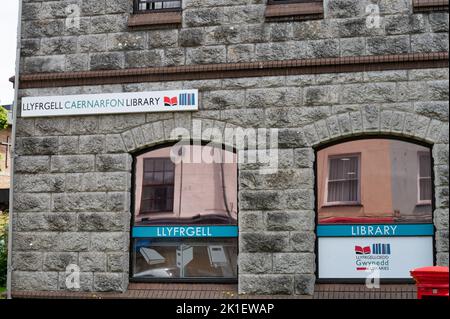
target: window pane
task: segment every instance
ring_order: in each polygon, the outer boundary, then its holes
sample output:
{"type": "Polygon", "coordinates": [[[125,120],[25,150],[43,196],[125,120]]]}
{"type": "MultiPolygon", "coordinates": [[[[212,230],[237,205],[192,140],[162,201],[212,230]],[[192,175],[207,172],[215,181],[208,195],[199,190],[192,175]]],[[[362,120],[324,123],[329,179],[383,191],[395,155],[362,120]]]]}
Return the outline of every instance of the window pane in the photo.
{"type": "Polygon", "coordinates": [[[149,200],[149,191],[145,188],[151,188],[158,191],[157,195],[153,196],[155,203],[151,204],[152,212],[159,214],[150,214],[146,204],[144,213],[144,204],[135,205],[135,223],[142,223],[146,225],[166,223],[175,224],[222,224],[233,225],[237,224],[237,156],[232,152],[209,146],[193,145],[186,145],[182,154],[184,160],[175,163],[171,160],[172,148],[168,147],[150,151],[140,155],[136,158],[135,193],[136,203],[140,203],[144,200],[149,200]],[[215,154],[214,159],[226,159],[226,163],[202,161],[204,154],[215,154]],[[164,189],[165,193],[159,193],[159,189],[164,189]]]}
{"type": "Polygon", "coordinates": [[[157,187],[159,188],[155,188],[155,198],[158,200],[164,199],[163,200],[166,198],[166,188],[164,187],[157,187]]]}
{"type": "Polygon", "coordinates": [[[177,8],[181,7],[181,1],[169,1],[165,3],[165,8],[177,8]]]}
{"type": "Polygon", "coordinates": [[[157,159],[153,162],[155,163],[154,170],[156,172],[160,172],[164,171],[164,167],[165,159],[157,159]]]}
{"type": "Polygon", "coordinates": [[[420,145],[392,139],[366,139],[336,144],[318,151],[317,156],[317,174],[319,223],[432,223],[431,205],[433,185],[431,177],[432,167],[430,149],[420,145]]]}
{"type": "MultiPolygon", "coordinates": [[[[158,226],[195,225],[203,226],[218,225],[237,225],[237,158],[234,153],[228,152],[224,158],[232,158],[232,162],[221,163],[199,162],[192,160],[202,153],[209,154],[214,150],[207,146],[186,146],[182,161],[170,161],[171,147],[150,151],[136,157],[135,186],[136,192],[135,219],[134,226],[158,226]]],[[[133,239],[132,264],[132,275],[134,279],[161,278],[169,279],[184,278],[194,279],[199,278],[224,278],[235,279],[237,275],[237,238],[219,238],[207,237],[199,239],[169,237],[163,238],[133,239]]],[[[218,149],[219,154],[223,151],[218,149]]]]}
{"type": "Polygon", "coordinates": [[[145,2],[140,2],[139,5],[139,10],[147,10],[147,3],[145,2]]]}
{"type": "Polygon", "coordinates": [[[153,182],[154,178],[154,173],[152,172],[148,172],[144,173],[144,184],[149,184],[153,182]]]}
{"type": "Polygon", "coordinates": [[[358,198],[357,197],[357,189],[358,183],[357,179],[352,181],[335,181],[329,183],[328,202],[357,202],[358,198]]]}
{"type": "Polygon", "coordinates": [[[174,178],[174,173],[172,172],[166,172],[164,175],[164,184],[173,184],[174,178]]]}
{"type": "Polygon", "coordinates": [[[153,179],[154,184],[163,184],[164,182],[164,178],[163,180],[164,174],[163,172],[157,172],[155,173],[154,174],[154,181],[153,179]]]}
{"type": "Polygon", "coordinates": [[[150,187],[144,187],[143,190],[143,200],[155,199],[154,198],[154,189],[150,187]]]}
{"type": "Polygon", "coordinates": [[[144,164],[144,171],[149,172],[153,172],[154,170],[154,160],[152,159],[145,159],[144,164]]]}
{"type": "Polygon", "coordinates": [[[341,157],[333,157],[329,159],[330,166],[328,184],[328,195],[327,200],[329,203],[336,202],[358,202],[358,157],[354,156],[343,156],[341,157]]]}
{"type": "Polygon", "coordinates": [[[420,180],[420,200],[424,201],[428,201],[432,199],[432,187],[431,178],[425,178],[420,180]]]}
{"type": "Polygon", "coordinates": [[[167,159],[166,158],[164,166],[165,165],[164,171],[165,169],[165,171],[169,171],[173,172],[174,170],[175,165],[174,164],[171,159],[167,159]]]}
{"type": "Polygon", "coordinates": [[[145,211],[150,211],[150,201],[146,200],[142,200],[141,205],[141,207],[142,211],[147,212],[145,211]]]}
{"type": "Polygon", "coordinates": [[[173,210],[173,197],[169,197],[169,195],[166,200],[166,205],[165,210],[167,211],[169,211],[173,210]]]}
{"type": "Polygon", "coordinates": [[[330,159],[330,167],[329,180],[331,181],[335,180],[356,179],[358,178],[358,157],[344,156],[345,157],[333,158],[330,159]]]}
{"type": "Polygon", "coordinates": [[[237,239],[220,239],[211,238],[206,241],[205,240],[183,239],[164,240],[156,239],[138,239],[134,240],[133,248],[133,278],[230,278],[237,278],[237,239]]]}
{"type": "Polygon", "coordinates": [[[421,154],[419,159],[420,161],[420,177],[430,177],[431,175],[431,159],[429,154],[421,154]]]}
{"type": "Polygon", "coordinates": [[[134,0],[138,2],[138,9],[142,11],[168,9],[181,8],[181,0],[159,0],[161,1],[155,0],[134,0]]]}
{"type": "Polygon", "coordinates": [[[357,157],[351,157],[347,162],[347,168],[345,172],[346,175],[344,176],[348,179],[358,179],[358,166],[359,158],[357,157]]]}
{"type": "Polygon", "coordinates": [[[343,179],[342,161],[339,159],[331,159],[330,162],[330,170],[329,179],[330,181],[343,179]]]}

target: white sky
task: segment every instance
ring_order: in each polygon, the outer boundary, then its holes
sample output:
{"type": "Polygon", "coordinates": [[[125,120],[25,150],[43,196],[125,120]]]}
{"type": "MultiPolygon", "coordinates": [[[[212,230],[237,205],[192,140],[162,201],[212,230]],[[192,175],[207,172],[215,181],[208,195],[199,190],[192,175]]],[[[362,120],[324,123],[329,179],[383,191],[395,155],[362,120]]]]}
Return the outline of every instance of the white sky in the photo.
{"type": "Polygon", "coordinates": [[[14,97],[14,92],[12,84],[8,79],[15,74],[16,47],[17,24],[18,14],[18,4],[19,0],[1,0],[0,15],[0,90],[0,105],[12,104],[14,97]]]}

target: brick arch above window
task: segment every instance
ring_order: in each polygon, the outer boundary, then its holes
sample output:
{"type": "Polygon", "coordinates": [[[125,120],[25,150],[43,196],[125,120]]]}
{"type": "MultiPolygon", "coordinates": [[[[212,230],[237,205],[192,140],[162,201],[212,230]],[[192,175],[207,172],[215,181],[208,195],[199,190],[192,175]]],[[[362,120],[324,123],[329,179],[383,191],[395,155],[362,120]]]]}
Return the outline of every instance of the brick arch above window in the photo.
{"type": "MultiPolygon", "coordinates": [[[[336,114],[301,127],[293,128],[279,129],[278,136],[279,148],[304,147],[316,148],[331,142],[345,139],[369,136],[387,136],[410,139],[410,140],[425,143],[443,149],[444,155],[440,156],[441,162],[445,160],[445,153],[448,157],[448,122],[444,122],[415,113],[387,109],[383,110],[378,106],[362,106],[360,110],[336,114]]],[[[208,136],[213,128],[223,133],[227,127],[244,131],[250,128],[237,125],[229,121],[223,121],[200,117],[194,117],[189,113],[175,113],[170,117],[152,121],[129,128],[119,133],[123,144],[123,149],[129,153],[137,152],[143,149],[165,143],[175,142],[182,139],[184,133],[189,133],[192,140],[212,141],[212,137],[208,136]],[[197,127],[201,122],[201,137],[200,139],[197,127]],[[193,128],[195,121],[197,126],[193,128]],[[171,136],[172,131],[175,135],[171,136]]],[[[237,145],[225,145],[228,147],[233,148],[237,145]]]]}
{"type": "Polygon", "coordinates": [[[364,136],[385,136],[402,137],[431,144],[449,144],[445,137],[448,136],[448,124],[416,113],[392,110],[390,109],[382,110],[380,106],[370,105],[360,107],[360,110],[336,114],[303,127],[303,135],[306,144],[314,148],[333,141],[345,138],[364,136]]]}
{"type": "Polygon", "coordinates": [[[150,122],[131,128],[124,131],[120,134],[125,148],[130,153],[135,153],[147,148],[168,143],[173,143],[182,140],[190,140],[220,144],[229,149],[234,149],[235,145],[227,143],[225,129],[227,128],[245,131],[245,128],[223,121],[201,118],[192,118],[189,113],[175,113],[172,118],[150,122]],[[213,132],[217,135],[217,133],[222,132],[222,142],[214,137],[213,132]]]}

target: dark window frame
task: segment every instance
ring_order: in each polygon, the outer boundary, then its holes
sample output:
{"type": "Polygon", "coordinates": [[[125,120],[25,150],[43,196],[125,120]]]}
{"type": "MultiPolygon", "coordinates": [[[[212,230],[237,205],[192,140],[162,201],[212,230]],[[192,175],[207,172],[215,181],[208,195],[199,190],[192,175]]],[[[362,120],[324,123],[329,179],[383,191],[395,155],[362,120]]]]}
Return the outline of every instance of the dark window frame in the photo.
{"type": "Polygon", "coordinates": [[[133,3],[133,13],[136,14],[146,14],[150,13],[169,12],[178,12],[182,11],[182,0],[134,0],[133,3]],[[151,9],[147,9],[143,10],[139,8],[141,4],[145,2],[150,3],[164,3],[177,2],[177,1],[181,2],[179,7],[169,8],[151,9]]]}
{"type": "Polygon", "coordinates": [[[143,158],[143,175],[142,182],[141,207],[140,214],[149,214],[158,213],[169,212],[173,211],[174,199],[175,175],[175,165],[170,159],[165,157],[164,158],[143,158]],[[156,189],[165,189],[165,192],[170,192],[171,192],[171,196],[166,193],[164,200],[165,201],[164,205],[157,205],[156,203],[157,199],[156,196],[152,199],[148,199],[144,198],[144,193],[146,188],[153,189],[156,191],[156,189]],[[162,183],[157,184],[153,183],[147,183],[146,180],[145,175],[147,172],[156,173],[162,173],[162,183]],[[153,206],[149,205],[151,207],[157,207],[164,206],[164,209],[144,209],[148,206],[144,203],[149,201],[154,201],[153,206]],[[163,160],[164,166],[162,170],[155,170],[155,162],[163,160]],[[170,172],[172,173],[171,183],[166,183],[166,173],[170,172]],[[153,170],[149,171],[146,171],[146,163],[153,162],[153,170]],[[172,164],[172,170],[166,170],[166,164],[170,161],[172,164]],[[168,203],[168,199],[171,199],[171,203],[168,203]]]}
{"type": "Polygon", "coordinates": [[[433,186],[432,173],[433,168],[431,165],[432,159],[431,152],[419,151],[418,154],[418,170],[417,183],[418,197],[417,204],[420,205],[431,205],[432,199],[432,190],[433,186]],[[422,199],[421,194],[422,196],[422,186],[421,182],[424,180],[431,184],[430,187],[430,193],[428,194],[429,198],[422,199]],[[421,166],[421,161],[422,161],[424,157],[428,159],[426,160],[430,163],[429,167],[430,169],[429,173],[429,176],[422,175],[421,166]]]}
{"type": "Polygon", "coordinates": [[[449,7],[448,0],[413,0],[412,7],[413,5],[413,13],[421,13],[440,12],[447,12],[449,11],[449,7]]]}
{"type": "Polygon", "coordinates": [[[266,22],[288,22],[295,21],[314,20],[323,19],[324,15],[324,11],[323,0],[268,0],[265,13],[266,22]]]}
{"type": "MultiPolygon", "coordinates": [[[[237,284],[240,272],[238,267],[237,278],[221,278],[217,277],[205,278],[137,278],[133,276],[133,271],[134,267],[133,258],[136,238],[133,238],[132,232],[130,230],[129,237],[129,243],[128,248],[130,257],[128,262],[129,272],[128,278],[131,283],[142,283],[146,282],[151,283],[200,283],[231,284],[237,284]]],[[[137,173],[136,175],[137,159],[138,156],[152,151],[172,146],[181,141],[175,142],[167,142],[141,150],[132,154],[133,158],[131,184],[131,199],[130,208],[134,211],[137,199],[136,192],[136,185],[137,173]]],[[[238,149],[226,145],[209,141],[205,141],[201,140],[201,146],[213,146],[237,154],[238,149]]],[[[135,225],[135,219],[131,218],[130,224],[131,230],[135,225]]],[[[196,145],[194,140],[189,140],[186,145],[196,145]]],[[[239,194],[240,185],[237,182],[236,189],[237,193],[239,194]]],[[[239,237],[235,237],[237,242],[236,245],[239,247],[239,237]]],[[[239,177],[239,167],[237,167],[237,173],[239,177]]],[[[222,237],[214,237],[218,239],[222,237]]],[[[239,248],[238,249],[238,255],[239,253],[239,248]]]]}
{"type": "MultiPolygon", "coordinates": [[[[361,135],[348,137],[344,137],[321,144],[317,146],[313,147],[314,153],[314,162],[313,167],[315,179],[314,180],[314,187],[315,205],[314,209],[315,213],[315,227],[314,232],[316,236],[315,241],[315,246],[314,250],[315,256],[315,268],[314,273],[316,277],[316,284],[364,284],[367,279],[345,278],[321,278],[319,275],[319,238],[317,235],[317,228],[319,225],[319,216],[318,211],[320,207],[318,192],[319,184],[317,179],[318,165],[318,152],[329,147],[347,142],[362,140],[377,139],[386,139],[407,142],[428,148],[431,156],[432,199],[431,204],[431,218],[433,222],[431,224],[435,226],[435,221],[434,223],[436,205],[435,196],[435,187],[434,158],[432,155],[432,150],[433,144],[418,140],[406,137],[387,134],[379,134],[371,135],[363,134],[361,135]]],[[[394,278],[380,278],[380,284],[413,284],[415,279],[394,278]]],[[[433,246],[432,248],[433,262],[434,266],[437,261],[436,234],[436,227],[432,237],[433,246]]]]}
{"type": "Polygon", "coordinates": [[[306,3],[319,2],[323,2],[323,0],[268,0],[267,4],[270,5],[280,5],[285,4],[302,3],[306,3]]]}

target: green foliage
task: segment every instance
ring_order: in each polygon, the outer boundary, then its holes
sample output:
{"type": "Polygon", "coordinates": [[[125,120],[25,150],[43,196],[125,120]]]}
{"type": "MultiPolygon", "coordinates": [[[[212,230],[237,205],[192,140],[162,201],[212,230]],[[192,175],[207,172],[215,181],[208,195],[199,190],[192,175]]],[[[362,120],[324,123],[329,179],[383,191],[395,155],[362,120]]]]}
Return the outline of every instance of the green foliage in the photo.
{"type": "MultiPolygon", "coordinates": [[[[7,252],[8,222],[8,213],[0,211],[0,287],[4,287],[6,285],[7,269],[7,258],[8,250],[7,252]]],[[[6,129],[8,126],[8,111],[2,106],[0,106],[0,130],[6,129]]]]}
{"type": "Polygon", "coordinates": [[[7,247],[8,225],[8,214],[0,211],[0,287],[2,287],[6,285],[7,268],[7,252],[8,254],[7,247]]]}
{"type": "Polygon", "coordinates": [[[6,129],[8,126],[8,120],[7,122],[8,116],[8,111],[2,106],[0,106],[0,130],[6,129]]]}

